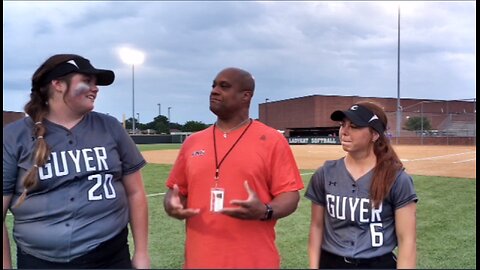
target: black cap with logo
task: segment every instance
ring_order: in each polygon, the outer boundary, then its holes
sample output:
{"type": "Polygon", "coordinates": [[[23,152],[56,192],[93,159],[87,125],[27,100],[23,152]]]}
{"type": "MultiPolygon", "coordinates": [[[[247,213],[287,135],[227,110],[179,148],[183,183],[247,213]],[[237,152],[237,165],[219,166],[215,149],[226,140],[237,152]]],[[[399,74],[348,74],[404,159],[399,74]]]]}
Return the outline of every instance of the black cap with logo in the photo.
{"type": "Polygon", "coordinates": [[[338,110],[333,112],[330,117],[332,121],[341,121],[345,118],[349,119],[352,123],[359,127],[372,127],[376,131],[381,134],[385,131],[386,128],[384,123],[379,119],[377,115],[367,108],[361,105],[355,104],[348,109],[344,111],[338,110]]]}

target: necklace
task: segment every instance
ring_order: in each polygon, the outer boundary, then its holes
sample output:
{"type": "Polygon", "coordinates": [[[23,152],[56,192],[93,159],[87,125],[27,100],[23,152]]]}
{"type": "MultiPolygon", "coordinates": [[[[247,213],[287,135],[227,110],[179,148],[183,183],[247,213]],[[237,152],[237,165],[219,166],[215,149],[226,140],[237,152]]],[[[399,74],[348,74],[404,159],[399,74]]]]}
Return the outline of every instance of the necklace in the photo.
{"type": "Polygon", "coordinates": [[[249,118],[246,119],[234,127],[227,130],[224,130],[219,127],[217,123],[215,123],[215,127],[216,126],[224,133],[223,136],[226,140],[228,133],[229,133],[237,129],[243,125],[248,121],[251,119],[249,118]]]}
{"type": "Polygon", "coordinates": [[[218,185],[220,168],[223,162],[244,135],[251,125],[253,121],[250,121],[250,122],[246,128],[239,137],[230,148],[221,160],[218,162],[217,150],[216,143],[215,129],[216,125],[213,126],[213,135],[214,149],[214,153],[216,170],[214,179],[215,181],[215,189],[218,185]]]}

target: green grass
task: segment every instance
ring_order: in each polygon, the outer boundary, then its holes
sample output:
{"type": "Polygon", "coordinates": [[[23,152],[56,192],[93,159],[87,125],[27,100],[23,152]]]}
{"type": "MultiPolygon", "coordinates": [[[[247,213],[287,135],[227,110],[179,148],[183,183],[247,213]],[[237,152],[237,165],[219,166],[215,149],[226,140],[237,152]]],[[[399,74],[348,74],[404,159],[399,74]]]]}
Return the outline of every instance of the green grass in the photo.
{"type": "MultiPolygon", "coordinates": [[[[476,180],[426,176],[414,176],[415,185],[419,199],[417,210],[417,232],[418,268],[439,269],[476,269],[476,180]]],[[[168,217],[163,210],[163,195],[158,194],[166,191],[165,184],[171,165],[164,165],[148,164],[142,171],[147,192],[153,196],[148,196],[150,233],[149,245],[152,264],[152,268],[181,268],[183,261],[184,235],[184,222],[168,217]]],[[[282,259],[282,268],[308,268],[307,242],[310,218],[310,202],[303,197],[304,190],[301,190],[302,198],[296,212],[289,216],[278,221],[276,229],[277,233],[277,243],[282,259]]],[[[304,183],[308,183],[311,171],[302,171],[304,183]]],[[[12,227],[12,217],[7,215],[7,224],[10,232],[12,227]]],[[[16,250],[12,242],[12,251],[16,250]]],[[[14,259],[16,253],[12,252],[14,259]]]]}
{"type": "Polygon", "coordinates": [[[458,179],[442,177],[415,176],[414,180],[418,195],[420,199],[417,212],[417,240],[419,268],[444,268],[455,269],[476,268],[476,179],[458,179]]]}
{"type": "Polygon", "coordinates": [[[181,145],[182,144],[137,144],[137,148],[141,151],[143,152],[144,151],[161,150],[176,149],[180,149],[181,145]]]}

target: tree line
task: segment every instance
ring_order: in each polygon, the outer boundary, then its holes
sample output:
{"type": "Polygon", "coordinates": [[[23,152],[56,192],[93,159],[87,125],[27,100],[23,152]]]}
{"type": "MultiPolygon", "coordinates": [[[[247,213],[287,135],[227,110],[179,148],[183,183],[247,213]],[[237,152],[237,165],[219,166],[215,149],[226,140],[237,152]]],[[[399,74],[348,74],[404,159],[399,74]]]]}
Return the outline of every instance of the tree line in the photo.
{"type": "MultiPolygon", "coordinates": [[[[206,124],[200,121],[188,121],[182,125],[178,123],[174,122],[169,122],[167,117],[163,115],[159,115],[153,119],[153,121],[146,123],[140,123],[135,120],[135,125],[136,133],[147,133],[146,131],[150,131],[148,133],[165,134],[170,134],[172,130],[178,130],[184,132],[194,132],[202,130],[210,126],[210,124],[206,124]]],[[[132,127],[132,117],[125,120],[125,128],[131,131],[132,127]]]]}
{"type": "MultiPolygon", "coordinates": [[[[143,123],[135,122],[136,133],[148,133],[145,131],[149,131],[149,133],[164,134],[170,134],[171,130],[178,130],[184,132],[196,132],[204,129],[210,126],[212,124],[206,124],[200,121],[187,121],[184,125],[174,122],[169,122],[167,116],[160,115],[156,117],[151,122],[147,123],[143,123]]],[[[429,119],[425,117],[410,117],[405,124],[403,129],[413,131],[425,130],[429,130],[432,128],[429,119]]],[[[125,128],[131,131],[132,127],[132,119],[131,117],[125,120],[125,128]]]]}

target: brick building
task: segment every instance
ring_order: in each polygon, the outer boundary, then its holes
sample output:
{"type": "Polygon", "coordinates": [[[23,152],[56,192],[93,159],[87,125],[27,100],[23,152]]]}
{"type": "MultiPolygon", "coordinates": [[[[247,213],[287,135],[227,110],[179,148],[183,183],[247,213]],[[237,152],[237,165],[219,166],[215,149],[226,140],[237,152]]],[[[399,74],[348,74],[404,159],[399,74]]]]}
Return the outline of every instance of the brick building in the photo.
{"type": "Polygon", "coordinates": [[[3,127],[9,123],[10,123],[19,119],[25,117],[25,113],[21,112],[3,111],[3,127]]]}
{"type": "Polygon", "coordinates": [[[420,99],[400,99],[401,109],[400,118],[401,131],[398,135],[396,130],[397,116],[397,98],[362,97],[358,96],[313,95],[307,96],[263,103],[259,104],[259,120],[266,124],[279,130],[284,130],[287,137],[306,136],[338,136],[338,124],[330,119],[331,113],[336,110],[345,110],[351,105],[359,101],[369,100],[381,105],[387,113],[389,125],[388,132],[394,137],[421,137],[422,142],[425,136],[431,137],[444,135],[452,137],[476,137],[476,100],[442,100],[420,99]],[[416,132],[404,130],[405,123],[411,117],[425,117],[430,123],[432,128],[429,134],[420,135],[416,132]]]}

